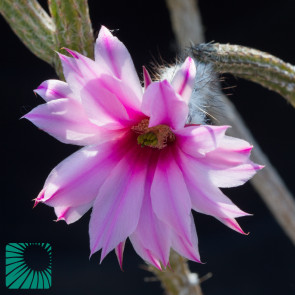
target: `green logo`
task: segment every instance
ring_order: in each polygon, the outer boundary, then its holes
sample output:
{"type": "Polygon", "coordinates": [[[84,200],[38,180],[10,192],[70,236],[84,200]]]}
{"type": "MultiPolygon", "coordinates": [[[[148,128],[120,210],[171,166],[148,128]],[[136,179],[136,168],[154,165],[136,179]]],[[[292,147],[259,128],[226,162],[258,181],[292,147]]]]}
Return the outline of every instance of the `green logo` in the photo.
{"type": "Polygon", "coordinates": [[[6,287],[10,289],[49,289],[51,286],[51,275],[52,253],[52,249],[50,243],[10,243],[6,245],[6,287]]]}

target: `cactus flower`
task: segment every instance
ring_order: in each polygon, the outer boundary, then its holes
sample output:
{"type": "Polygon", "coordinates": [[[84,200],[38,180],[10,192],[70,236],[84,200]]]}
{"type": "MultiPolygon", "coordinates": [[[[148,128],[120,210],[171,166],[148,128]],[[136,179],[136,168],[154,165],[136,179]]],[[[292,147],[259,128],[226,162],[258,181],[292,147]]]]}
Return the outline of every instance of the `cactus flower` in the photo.
{"type": "Polygon", "coordinates": [[[50,80],[44,81],[35,91],[47,102],[38,106],[24,116],[38,127],[64,143],[78,145],[83,147],[56,166],[49,175],[39,195],[35,200],[36,204],[40,202],[54,208],[58,220],[64,220],[69,224],[76,221],[92,208],[89,230],[91,254],[101,250],[101,262],[110,251],[115,250],[121,267],[125,242],[129,238],[135,250],[144,260],[160,269],[167,266],[169,262],[169,253],[171,248],[188,259],[199,262],[198,240],[191,209],[212,216],[238,232],[244,233],[236,221],[237,217],[248,215],[232,203],[219,188],[242,185],[262,167],[248,160],[252,147],[248,142],[224,135],[229,126],[218,126],[186,124],[189,112],[188,104],[194,87],[196,68],[194,61],[189,56],[175,74],[172,80],[153,81],[144,67],[144,90],[141,84],[128,51],[125,46],[103,26],[95,43],[95,61],[66,48],[72,57],[59,54],[61,60],[66,81],[50,80]]]}

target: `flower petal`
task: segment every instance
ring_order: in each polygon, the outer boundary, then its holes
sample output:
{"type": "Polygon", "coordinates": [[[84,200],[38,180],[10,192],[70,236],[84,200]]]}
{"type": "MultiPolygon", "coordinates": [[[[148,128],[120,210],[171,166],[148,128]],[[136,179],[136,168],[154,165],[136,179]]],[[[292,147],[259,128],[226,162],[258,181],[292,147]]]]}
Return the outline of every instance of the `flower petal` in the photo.
{"type": "Polygon", "coordinates": [[[97,145],[85,147],[67,158],[56,167],[53,170],[49,175],[46,181],[41,195],[38,199],[38,202],[43,202],[50,206],[59,207],[76,207],[90,202],[96,198],[99,188],[109,175],[110,171],[114,168],[117,163],[130,147],[128,143],[129,138],[124,138],[119,141],[112,141],[97,145]],[[116,149],[116,153],[113,153],[114,149],[116,149]]]}
{"type": "Polygon", "coordinates": [[[139,109],[142,97],[142,88],[137,74],[131,57],[127,49],[124,44],[111,34],[111,33],[106,27],[102,26],[95,44],[95,61],[103,70],[105,72],[120,79],[124,84],[129,86],[130,89],[133,89],[134,93],[136,94],[134,98],[134,104],[138,106],[138,110],[139,109]]]}
{"type": "Polygon", "coordinates": [[[95,125],[88,120],[83,108],[79,102],[70,98],[60,98],[38,106],[23,117],[29,120],[38,127],[56,138],[62,142],[78,145],[88,145],[102,142],[108,139],[114,138],[117,134],[117,132],[106,130],[108,129],[101,128],[95,125]]]}
{"type": "Polygon", "coordinates": [[[132,235],[136,237],[137,240],[140,240],[143,245],[154,254],[157,260],[161,261],[164,266],[168,266],[167,265],[169,261],[170,243],[170,233],[171,231],[168,225],[159,220],[153,211],[151,200],[151,186],[154,175],[155,169],[157,163],[157,159],[155,156],[150,162],[148,173],[146,178],[145,189],[145,193],[144,197],[141,211],[139,221],[136,229],[132,235]]]}
{"type": "Polygon", "coordinates": [[[161,153],[156,169],[151,189],[151,194],[152,206],[155,213],[160,220],[168,225],[179,235],[189,243],[191,240],[191,221],[190,217],[191,209],[191,203],[189,194],[182,174],[177,164],[174,159],[172,152],[167,147],[164,152],[161,153]]]}
{"type": "MultiPolygon", "coordinates": [[[[198,163],[204,167],[204,169],[208,171],[208,175],[213,184],[218,187],[232,187],[242,185],[248,180],[259,170],[263,168],[263,166],[254,163],[249,160],[249,158],[252,147],[248,142],[240,139],[227,136],[222,136],[222,129],[220,129],[219,139],[217,140],[217,144],[212,144],[217,148],[210,151],[210,139],[207,138],[209,150],[203,157],[198,158],[198,163]]],[[[198,149],[194,150],[195,146],[198,146],[198,142],[194,143],[193,140],[201,140],[206,141],[206,137],[202,139],[200,136],[187,137],[179,137],[183,135],[181,134],[178,138],[179,145],[184,152],[193,156],[198,156],[197,151],[198,149]]],[[[214,127],[212,126],[203,126],[206,127],[214,127]]],[[[219,126],[221,128],[227,126],[219,126]]],[[[191,128],[192,127],[188,127],[184,129],[191,128]]]]}
{"type": "Polygon", "coordinates": [[[205,154],[211,151],[216,149],[225,135],[225,131],[227,130],[228,126],[217,126],[202,125],[198,126],[188,126],[175,132],[177,138],[177,142],[180,148],[186,153],[192,156],[197,158],[204,157],[205,154]]]}
{"type": "Polygon", "coordinates": [[[123,81],[113,76],[102,74],[99,79],[102,87],[103,87],[114,95],[115,95],[118,100],[119,100],[126,110],[131,120],[136,121],[138,122],[139,118],[140,120],[140,116],[142,117],[141,107],[141,103],[138,103],[138,100],[133,88],[131,87],[123,81]]]}
{"type": "Polygon", "coordinates": [[[246,235],[247,235],[242,229],[238,223],[234,218],[224,218],[216,217],[216,219],[217,219],[230,228],[238,232],[239,233],[246,235]]]}
{"type": "Polygon", "coordinates": [[[120,267],[123,272],[123,255],[125,246],[125,242],[127,241],[125,241],[120,243],[119,244],[115,249],[115,251],[120,267]]]}
{"type": "Polygon", "coordinates": [[[194,159],[191,157],[178,150],[177,155],[177,161],[182,170],[187,187],[190,194],[193,209],[199,212],[210,215],[216,217],[228,218],[232,218],[249,215],[241,210],[228,198],[221,192],[219,188],[214,185],[209,178],[208,171],[194,159]]]}
{"type": "Polygon", "coordinates": [[[91,119],[97,118],[101,117],[100,121],[111,115],[114,122],[117,115],[119,119],[123,117],[124,119],[128,118],[127,114],[134,119],[138,119],[138,115],[140,108],[140,102],[135,92],[135,88],[130,87],[130,86],[109,73],[92,60],[76,52],[67,49],[74,57],[72,58],[59,54],[63,67],[65,77],[69,86],[79,100],[81,100],[91,119]],[[94,105],[94,110],[92,110],[92,105],[94,105]],[[112,105],[115,110],[112,111],[112,105]]]}
{"type": "Polygon", "coordinates": [[[146,68],[143,66],[143,72],[144,84],[145,90],[152,82],[152,80],[146,68]]]}
{"type": "Polygon", "coordinates": [[[78,100],[81,100],[81,91],[88,82],[99,77],[101,75],[101,71],[96,63],[92,60],[76,52],[70,51],[74,57],[69,57],[62,54],[58,53],[63,67],[63,72],[67,83],[74,95],[78,100]]]}
{"type": "Polygon", "coordinates": [[[146,90],[143,97],[142,108],[143,113],[150,117],[149,128],[160,124],[165,124],[172,128],[172,129],[177,130],[183,127],[186,121],[188,113],[188,106],[174,90],[167,80],[152,83],[146,90]]]}
{"type": "Polygon", "coordinates": [[[129,122],[129,118],[125,108],[124,107],[114,94],[106,89],[100,80],[95,79],[88,82],[81,91],[82,104],[89,119],[94,123],[99,126],[108,125],[108,128],[117,129],[123,128],[127,126],[129,122]]]}
{"type": "Polygon", "coordinates": [[[55,80],[51,79],[53,80],[47,80],[40,84],[37,89],[34,90],[34,92],[41,96],[46,102],[57,99],[64,98],[74,98],[74,96],[72,92],[67,83],[63,82],[64,81],[55,80]]]}
{"type": "Polygon", "coordinates": [[[101,260],[121,242],[125,240],[136,228],[138,223],[144,192],[144,185],[146,176],[147,164],[148,159],[141,148],[136,146],[125,155],[109,175],[104,183],[101,187],[94,204],[89,228],[91,255],[102,248],[101,260]]]}
{"type": "Polygon", "coordinates": [[[194,221],[192,214],[190,215],[191,223],[191,242],[187,243],[183,238],[175,233],[172,233],[172,238],[171,236],[172,242],[172,248],[181,255],[187,258],[187,259],[195,261],[200,263],[200,256],[198,248],[198,239],[195,226],[194,221]]]}
{"type": "Polygon", "coordinates": [[[206,157],[199,161],[202,161],[211,167],[213,167],[216,169],[225,169],[233,167],[244,163],[248,161],[251,151],[253,147],[247,142],[243,140],[236,138],[228,136],[224,136],[220,142],[218,148],[206,154],[206,157]]]}
{"type": "Polygon", "coordinates": [[[78,220],[92,207],[93,203],[94,202],[90,202],[86,204],[85,204],[75,207],[67,207],[63,206],[55,207],[54,209],[57,216],[57,221],[62,220],[63,220],[68,224],[70,224],[75,222],[78,220]]]}
{"type": "Polygon", "coordinates": [[[181,67],[176,73],[171,83],[175,91],[182,97],[184,101],[188,104],[193,90],[196,73],[196,67],[194,61],[191,57],[187,57],[185,61],[181,67]]]}
{"type": "Polygon", "coordinates": [[[160,262],[150,250],[146,249],[144,245],[136,235],[131,235],[130,238],[130,240],[136,252],[141,258],[155,267],[160,270],[162,270],[161,264],[160,262]]]}
{"type": "Polygon", "coordinates": [[[126,117],[127,113],[132,119],[138,119],[141,104],[142,94],[141,86],[133,65],[131,58],[130,59],[134,72],[137,81],[132,81],[132,76],[127,69],[129,65],[124,65],[122,70],[126,71],[124,79],[116,76],[108,67],[104,66],[104,61],[100,63],[94,61],[72,50],[66,49],[74,58],[71,58],[61,54],[59,54],[63,67],[65,77],[67,82],[77,98],[81,100],[81,98],[87,112],[92,109],[90,102],[97,102],[93,105],[97,107],[90,113],[91,119],[101,117],[105,113],[109,114],[111,109],[107,106],[114,106],[113,115],[118,115],[118,118],[126,117]],[[101,90],[97,93],[93,93],[99,88],[101,90]],[[89,94],[84,99],[85,92],[89,94]],[[95,111],[97,112],[96,116],[92,116],[95,111]]]}
{"type": "Polygon", "coordinates": [[[234,187],[242,185],[250,179],[255,175],[257,171],[258,171],[265,167],[263,165],[259,165],[249,160],[245,163],[240,165],[225,169],[212,169],[212,165],[208,173],[210,179],[214,185],[218,187],[225,188],[234,187]]]}

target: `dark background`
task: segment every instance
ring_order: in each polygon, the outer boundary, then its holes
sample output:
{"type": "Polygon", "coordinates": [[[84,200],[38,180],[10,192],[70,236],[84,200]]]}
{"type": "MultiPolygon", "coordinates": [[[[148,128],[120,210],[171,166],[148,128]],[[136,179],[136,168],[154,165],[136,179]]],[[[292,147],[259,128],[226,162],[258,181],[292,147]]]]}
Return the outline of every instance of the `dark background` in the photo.
{"type": "MultiPolygon", "coordinates": [[[[128,243],[124,258],[124,273],[120,270],[113,252],[99,266],[99,254],[95,254],[89,262],[88,228],[89,213],[77,222],[69,226],[62,222],[56,223],[53,209],[43,205],[32,210],[32,199],[36,197],[51,169],[67,156],[76,151],[77,147],[63,144],[39,130],[27,121],[18,119],[43,101],[31,92],[44,80],[56,77],[53,69],[30,53],[12,32],[0,16],[1,40],[1,106],[3,111],[1,117],[2,163],[1,168],[4,190],[1,194],[1,202],[0,287],[0,294],[112,294],[163,294],[158,282],[144,282],[144,278],[151,276],[142,268],[143,262],[128,243]],[[4,249],[7,242],[50,242],[53,248],[53,283],[51,289],[37,292],[29,291],[6,290],[4,275],[4,249]]],[[[200,251],[204,265],[192,263],[190,268],[203,276],[212,271],[213,277],[201,285],[205,295],[228,295],[295,294],[295,248],[282,231],[250,184],[225,191],[239,207],[255,216],[239,219],[243,229],[250,232],[250,236],[243,236],[227,228],[213,218],[197,214],[196,219],[200,251]]],[[[271,1],[241,1],[199,0],[207,41],[245,45],[269,52],[295,65],[295,26],[294,13],[295,5],[293,0],[271,1]]],[[[175,55],[175,43],[170,24],[169,15],[163,0],[138,1],[88,1],[96,35],[102,23],[110,29],[119,29],[117,35],[128,47],[139,72],[142,65],[149,65],[151,60],[172,62],[175,55]]],[[[232,94],[231,98],[243,116],[260,144],[291,190],[295,195],[294,168],[295,163],[294,146],[295,110],[281,97],[253,83],[226,76],[226,85],[238,87],[226,92],[232,94]]]]}

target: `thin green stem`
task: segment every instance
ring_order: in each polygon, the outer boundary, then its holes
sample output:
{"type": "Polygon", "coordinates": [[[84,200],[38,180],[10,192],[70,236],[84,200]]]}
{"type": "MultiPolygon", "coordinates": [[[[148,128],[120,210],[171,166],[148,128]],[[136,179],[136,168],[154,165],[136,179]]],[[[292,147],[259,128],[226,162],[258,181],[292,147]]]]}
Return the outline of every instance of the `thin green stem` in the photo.
{"type": "Polygon", "coordinates": [[[188,266],[187,259],[181,256],[172,250],[170,256],[170,269],[168,268],[164,271],[159,270],[150,265],[148,266],[148,270],[156,275],[156,277],[160,280],[161,284],[167,295],[177,295],[181,294],[186,295],[203,295],[200,285],[200,281],[196,273],[191,273],[188,266]]]}
{"type": "Polygon", "coordinates": [[[51,19],[36,0],[16,0],[12,1],[8,0],[0,0],[0,12],[8,23],[11,28],[20,39],[36,56],[50,64],[53,65],[53,58],[55,46],[54,35],[55,25],[51,19]]]}
{"type": "MultiPolygon", "coordinates": [[[[56,47],[56,51],[63,47],[67,47],[91,58],[93,58],[93,50],[94,38],[90,19],[88,5],[87,0],[48,0],[49,9],[53,20],[56,27],[55,33],[56,47]]],[[[58,72],[61,72],[61,66],[60,62],[57,57],[55,61],[55,66],[58,72]]]]}
{"type": "Polygon", "coordinates": [[[295,67],[292,65],[283,61],[282,60],[264,52],[246,47],[236,45],[222,44],[217,43],[213,44],[209,43],[192,47],[192,53],[195,58],[206,63],[211,62],[217,71],[223,73],[229,73],[242,78],[258,83],[263,86],[278,93],[284,97],[295,107],[295,67]]]}
{"type": "Polygon", "coordinates": [[[59,0],[47,0],[52,18],[45,11],[36,0],[0,0],[0,12],[6,20],[15,33],[20,39],[36,56],[45,61],[54,67],[59,77],[63,78],[62,68],[58,56],[53,52],[63,47],[68,47],[81,53],[93,59],[93,50],[94,38],[89,13],[88,4],[87,0],[69,0],[65,1],[59,0]]]}

